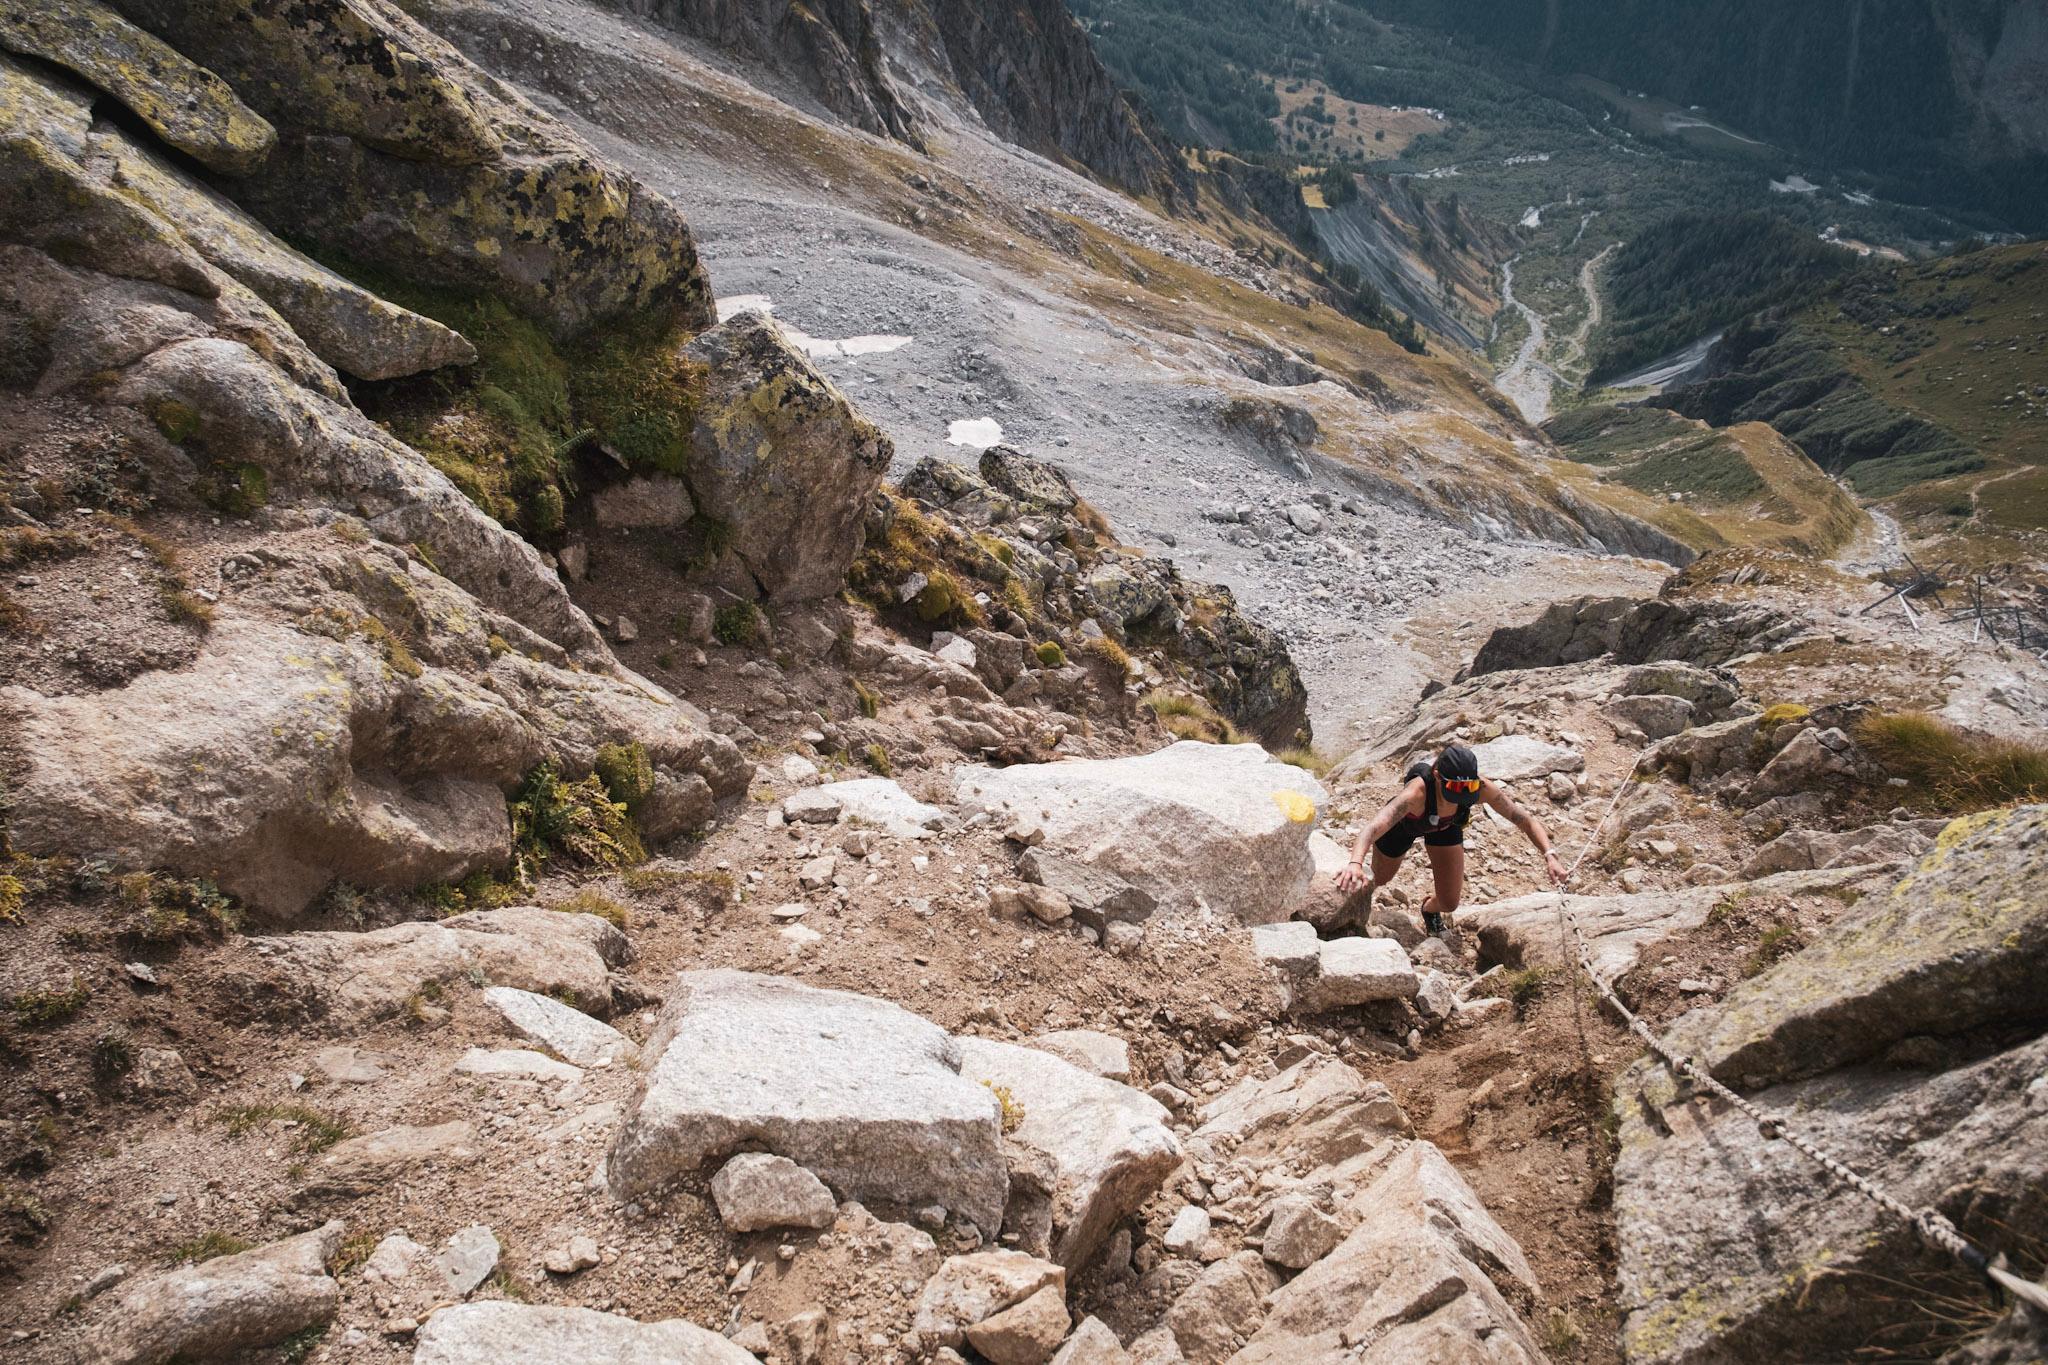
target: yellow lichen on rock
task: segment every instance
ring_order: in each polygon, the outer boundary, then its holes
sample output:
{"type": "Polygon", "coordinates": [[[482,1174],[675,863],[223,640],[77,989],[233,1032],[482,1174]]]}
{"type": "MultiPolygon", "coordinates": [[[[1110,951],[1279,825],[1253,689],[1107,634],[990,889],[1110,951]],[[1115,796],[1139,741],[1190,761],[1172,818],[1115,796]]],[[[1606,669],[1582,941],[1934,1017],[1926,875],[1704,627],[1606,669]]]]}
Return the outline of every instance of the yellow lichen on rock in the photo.
{"type": "Polygon", "coordinates": [[[211,169],[233,175],[245,174],[261,164],[278,140],[274,127],[245,104],[224,80],[95,0],[43,0],[37,4],[0,6],[0,46],[65,67],[122,102],[169,144],[211,169]]]}

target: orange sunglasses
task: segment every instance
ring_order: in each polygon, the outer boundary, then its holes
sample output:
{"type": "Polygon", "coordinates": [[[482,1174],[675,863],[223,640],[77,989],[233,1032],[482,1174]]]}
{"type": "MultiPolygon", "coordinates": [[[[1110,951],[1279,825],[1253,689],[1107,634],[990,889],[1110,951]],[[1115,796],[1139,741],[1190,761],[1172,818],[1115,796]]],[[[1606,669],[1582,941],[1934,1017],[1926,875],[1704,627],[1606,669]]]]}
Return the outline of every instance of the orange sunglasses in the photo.
{"type": "Polygon", "coordinates": [[[1482,780],[1478,778],[1443,778],[1442,782],[1445,790],[1456,793],[1473,793],[1479,790],[1482,780]]]}

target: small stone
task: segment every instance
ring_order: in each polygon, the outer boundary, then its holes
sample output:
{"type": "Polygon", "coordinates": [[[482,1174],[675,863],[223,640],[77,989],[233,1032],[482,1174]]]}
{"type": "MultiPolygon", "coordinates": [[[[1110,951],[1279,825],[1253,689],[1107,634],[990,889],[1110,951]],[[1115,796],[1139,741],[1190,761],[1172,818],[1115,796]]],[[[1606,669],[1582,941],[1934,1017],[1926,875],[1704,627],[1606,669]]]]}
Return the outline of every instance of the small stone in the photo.
{"type": "Polygon", "coordinates": [[[1169,1252],[1186,1256],[1195,1255],[1212,1230],[1212,1218],[1206,1210],[1196,1205],[1187,1205],[1177,1214],[1163,1239],[1163,1244],[1169,1252]]]}
{"type": "Polygon", "coordinates": [[[596,1240],[586,1235],[575,1235],[565,1244],[550,1250],[545,1257],[544,1267],[550,1274],[569,1275],[597,1266],[601,1260],[596,1240]]]}
{"type": "Polygon", "coordinates": [[[120,1284],[128,1275],[128,1268],[123,1264],[116,1263],[105,1267],[92,1276],[82,1288],[81,1293],[84,1298],[91,1299],[120,1284]]]}
{"type": "Polygon", "coordinates": [[[799,885],[806,889],[817,890],[831,885],[837,866],[836,858],[831,855],[824,855],[812,859],[805,863],[799,873],[799,885]]]}
{"type": "Polygon", "coordinates": [[[827,1228],[837,1217],[837,1204],[831,1192],[815,1174],[787,1158],[765,1153],[742,1153],[731,1158],[713,1179],[710,1189],[724,1224],[736,1233],[783,1227],[827,1228]]]}
{"type": "Polygon", "coordinates": [[[810,907],[803,903],[787,903],[777,906],[770,911],[771,917],[779,921],[795,921],[807,914],[810,907]]]}
{"type": "Polygon", "coordinates": [[[496,1270],[500,1255],[500,1244],[489,1226],[477,1224],[464,1228],[451,1236],[437,1261],[446,1278],[450,1293],[465,1297],[496,1270]]]}
{"type": "Polygon", "coordinates": [[[138,984],[153,987],[159,985],[159,978],[152,967],[142,962],[132,962],[125,965],[124,970],[127,976],[138,984]]]}
{"type": "Polygon", "coordinates": [[[965,1337],[972,1346],[995,1365],[1044,1365],[1065,1337],[1071,1322],[1060,1287],[1048,1285],[1019,1303],[967,1328],[965,1337]]]}
{"type": "Polygon", "coordinates": [[[639,639],[639,630],[635,622],[629,617],[622,613],[615,622],[614,631],[615,638],[622,643],[631,643],[639,639]]]}

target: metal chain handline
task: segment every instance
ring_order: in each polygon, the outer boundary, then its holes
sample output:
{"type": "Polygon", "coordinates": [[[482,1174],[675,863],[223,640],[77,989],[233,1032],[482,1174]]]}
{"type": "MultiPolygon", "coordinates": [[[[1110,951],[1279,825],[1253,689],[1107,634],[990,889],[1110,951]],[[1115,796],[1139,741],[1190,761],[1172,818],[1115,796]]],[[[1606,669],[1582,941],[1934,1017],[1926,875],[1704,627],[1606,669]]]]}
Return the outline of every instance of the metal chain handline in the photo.
{"type": "MultiPolygon", "coordinates": [[[[1782,1118],[1765,1111],[1719,1081],[1692,1058],[1669,1050],[1597,974],[1561,887],[1556,891],[1559,925],[1568,935],[1579,967],[1604,1000],[1669,1071],[1729,1103],[1752,1120],[1765,1140],[1782,1140],[1854,1190],[1913,1227],[1925,1244],[1946,1252],[1972,1270],[2042,1313],[2048,1313],[2048,1290],[2004,1269],[1988,1254],[1967,1240],[1947,1217],[1932,1207],[1914,1210],[1792,1128],[1782,1118]]],[[[1589,854],[1649,751],[1640,750],[1604,813],[1566,874],[1567,883],[1589,854]]]]}

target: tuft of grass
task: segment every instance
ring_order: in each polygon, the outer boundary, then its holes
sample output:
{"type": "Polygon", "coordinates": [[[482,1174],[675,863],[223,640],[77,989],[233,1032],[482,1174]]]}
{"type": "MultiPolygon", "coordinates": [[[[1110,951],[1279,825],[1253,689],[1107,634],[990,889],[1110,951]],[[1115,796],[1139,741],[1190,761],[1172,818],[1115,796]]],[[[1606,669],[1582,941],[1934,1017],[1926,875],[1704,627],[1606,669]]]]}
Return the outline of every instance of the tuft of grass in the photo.
{"type": "Polygon", "coordinates": [[[486,869],[472,873],[460,883],[431,883],[419,888],[418,894],[437,910],[442,918],[474,910],[502,908],[517,903],[522,889],[518,883],[501,880],[486,869]]]}
{"type": "Polygon", "coordinates": [[[1565,1356],[1574,1351],[1583,1339],[1583,1331],[1575,1316],[1567,1310],[1553,1308],[1544,1320],[1541,1327],[1542,1346],[1547,1354],[1553,1356],[1565,1356]]]}
{"type": "Polygon", "coordinates": [[[1923,712],[1872,713],[1859,724],[1857,738],[1886,771],[1909,782],[1908,793],[1924,805],[1960,812],[2048,800],[2048,746],[2026,741],[2001,739],[1959,729],[1923,712]]]}
{"type": "Polygon", "coordinates": [[[1773,730],[1784,724],[1804,719],[1810,715],[1810,708],[1797,703],[1776,703],[1766,708],[1759,717],[1759,723],[1763,728],[1773,730]]]}
{"type": "Polygon", "coordinates": [[[251,1250],[255,1244],[231,1234],[213,1230],[197,1238],[168,1249],[164,1256],[165,1263],[171,1265],[195,1264],[251,1250]]]}
{"type": "Polygon", "coordinates": [[[312,1155],[325,1150],[350,1135],[352,1131],[344,1121],[304,1105],[269,1104],[230,1106],[215,1112],[212,1120],[225,1126],[230,1136],[241,1136],[261,1126],[274,1122],[280,1122],[293,1127],[292,1149],[301,1155],[312,1155]]]}
{"type": "Polygon", "coordinates": [[[328,1333],[330,1323],[318,1323],[291,1334],[278,1344],[280,1359],[286,1365],[299,1365],[308,1358],[328,1333]]]}
{"type": "Polygon", "coordinates": [[[1148,693],[1139,703],[1155,714],[1164,728],[1177,738],[1219,744],[1235,744],[1243,741],[1243,737],[1233,724],[1202,699],[1191,694],[1159,688],[1148,693]]]}
{"type": "Polygon", "coordinates": [[[1744,978],[1756,977],[1783,958],[1798,952],[1805,946],[1803,937],[1794,925],[1780,924],[1768,929],[1760,936],[1757,946],[1746,958],[1743,967],[1744,978]]]}
{"type": "Polygon", "coordinates": [[[751,602],[736,602],[721,608],[715,613],[713,623],[713,636],[719,643],[729,646],[745,646],[754,644],[759,638],[761,622],[758,609],[751,602]]]}
{"type": "Polygon", "coordinates": [[[983,1079],[980,1083],[993,1094],[999,1104],[1001,1132],[1006,1135],[1015,1132],[1026,1119],[1026,1111],[1022,1103],[1016,1099],[1009,1087],[998,1084],[991,1080],[983,1079]]]}
{"type": "Polygon", "coordinates": [[[349,1236],[342,1242],[336,1253],[326,1266],[329,1274],[337,1279],[354,1271],[366,1263],[382,1239],[374,1232],[361,1232],[349,1236]]]}
{"type": "Polygon", "coordinates": [[[862,752],[862,759],[870,770],[881,776],[890,776],[893,772],[893,765],[886,749],[878,741],[867,745],[862,752]]]}
{"type": "Polygon", "coordinates": [[[27,887],[19,878],[11,874],[0,874],[0,924],[18,925],[25,922],[25,906],[27,895],[27,887]]]}
{"type": "Polygon", "coordinates": [[[100,1034],[94,1042],[91,1053],[92,1070],[102,1081],[112,1081],[132,1071],[134,1064],[133,1050],[128,1035],[118,1030],[110,1030],[100,1034]]]}
{"type": "Polygon", "coordinates": [[[653,767],[644,745],[636,741],[620,744],[605,744],[598,748],[595,761],[595,771],[613,801],[625,806],[629,812],[635,811],[654,790],[655,778],[653,767]]]}
{"type": "Polygon", "coordinates": [[[1524,1015],[1549,987],[1552,974],[1548,968],[1533,967],[1506,974],[1504,981],[1506,998],[1510,1000],[1517,1015],[1524,1015]]]}
{"type": "Polygon", "coordinates": [[[208,929],[223,934],[240,932],[246,918],[242,908],[208,879],[184,879],[164,874],[144,871],[124,874],[113,879],[116,899],[129,914],[122,929],[147,942],[166,942],[208,929]]]}
{"type": "Polygon", "coordinates": [[[1065,666],[1067,659],[1063,648],[1057,641],[1045,641],[1036,646],[1035,653],[1041,665],[1051,668],[1060,668],[1065,666]]]}
{"type": "Polygon", "coordinates": [[[985,616],[971,594],[965,591],[956,577],[943,569],[934,568],[928,575],[928,582],[915,599],[914,606],[918,619],[929,625],[953,623],[977,627],[985,624],[985,616]]]}
{"type": "Polygon", "coordinates": [[[591,888],[585,888],[566,900],[549,907],[557,912],[588,914],[601,918],[622,931],[630,929],[630,913],[624,904],[591,888]]]}
{"type": "Polygon", "coordinates": [[[1082,647],[1083,653],[1109,666],[1121,676],[1129,676],[1134,670],[1133,660],[1124,647],[1105,635],[1087,640],[1082,647]]]}
{"type": "Polygon", "coordinates": [[[43,1027],[63,1022],[75,1016],[92,995],[89,987],[73,978],[70,985],[63,989],[50,988],[34,989],[16,994],[9,1002],[9,1008],[16,1022],[25,1027],[43,1027]]]}
{"type": "Polygon", "coordinates": [[[1283,750],[1275,755],[1280,761],[1308,772],[1319,778],[1326,776],[1334,766],[1333,762],[1311,748],[1298,746],[1283,750]]]}
{"type": "Polygon", "coordinates": [[[851,679],[851,686],[856,695],[857,707],[863,718],[874,719],[878,716],[883,699],[880,693],[857,679],[851,679]]]}
{"type": "Polygon", "coordinates": [[[211,629],[217,614],[215,607],[192,591],[175,583],[166,583],[159,589],[159,600],[169,618],[176,622],[192,626],[203,633],[211,629]]]}

